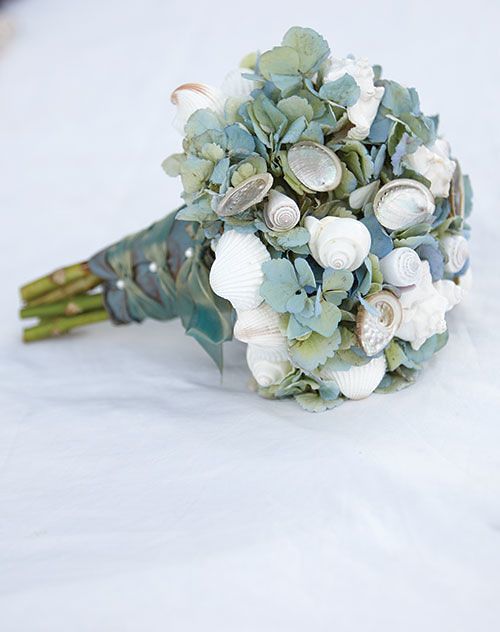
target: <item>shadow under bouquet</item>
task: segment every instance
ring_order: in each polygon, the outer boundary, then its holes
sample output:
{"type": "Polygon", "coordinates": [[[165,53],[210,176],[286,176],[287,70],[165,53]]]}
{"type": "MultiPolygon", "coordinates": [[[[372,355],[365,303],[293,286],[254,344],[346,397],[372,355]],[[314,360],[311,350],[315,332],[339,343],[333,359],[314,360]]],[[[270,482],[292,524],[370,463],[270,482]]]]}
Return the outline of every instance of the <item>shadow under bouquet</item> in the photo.
{"type": "Polygon", "coordinates": [[[292,397],[308,411],[331,409],[346,399],[361,399],[374,392],[391,392],[411,384],[424,363],[448,341],[445,313],[459,302],[470,283],[467,217],[471,210],[471,188],[447,142],[438,135],[438,118],[422,114],[416,90],[382,78],[381,69],[362,59],[333,57],[327,42],[312,29],[293,27],[286,33],[280,46],[245,57],[240,67],[229,73],[220,88],[192,82],[181,86],[171,94],[176,110],[175,125],[183,135],[182,151],[164,160],[166,174],[181,177],[184,204],[159,222],[102,250],[87,261],[59,269],[21,288],[23,318],[38,318],[38,323],[24,330],[25,342],[57,336],[84,325],[109,319],[113,324],[180,318],[187,332],[199,342],[222,370],[222,344],[233,337],[247,344],[247,360],[257,392],[268,399],[292,397]]]}

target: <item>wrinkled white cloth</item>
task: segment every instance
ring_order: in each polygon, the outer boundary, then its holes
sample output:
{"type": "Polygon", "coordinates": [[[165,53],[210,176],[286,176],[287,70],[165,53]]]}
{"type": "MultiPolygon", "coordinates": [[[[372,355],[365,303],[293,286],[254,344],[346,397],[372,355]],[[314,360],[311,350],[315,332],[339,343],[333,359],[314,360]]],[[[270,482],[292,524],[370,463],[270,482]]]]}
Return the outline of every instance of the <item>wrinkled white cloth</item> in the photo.
{"type": "Polygon", "coordinates": [[[2,275],[0,346],[0,629],[4,632],[282,632],[393,632],[460,632],[498,629],[500,566],[500,469],[498,288],[498,85],[491,82],[499,19],[498,4],[477,0],[474,12],[454,1],[413,6],[387,0],[360,5],[353,22],[352,5],[321,0],[304,13],[304,2],[271,3],[257,0],[247,10],[229,2],[24,0],[7,7],[17,33],[0,56],[0,255],[2,275]],[[17,286],[59,265],[80,260],[120,237],[151,222],[179,204],[180,183],[162,174],[161,159],[180,148],[180,139],[170,125],[169,91],[184,81],[200,80],[217,85],[245,52],[274,45],[289,25],[306,23],[323,31],[337,55],[352,52],[383,64],[386,76],[418,86],[425,112],[441,112],[443,130],[473,181],[476,197],[472,244],[475,285],[469,300],[448,315],[452,338],[414,387],[396,395],[372,397],[317,416],[302,412],[294,403],[265,402],[248,391],[243,345],[229,345],[223,383],[209,359],[176,323],[111,328],[106,323],[67,338],[25,347],[19,341],[17,286]]]}

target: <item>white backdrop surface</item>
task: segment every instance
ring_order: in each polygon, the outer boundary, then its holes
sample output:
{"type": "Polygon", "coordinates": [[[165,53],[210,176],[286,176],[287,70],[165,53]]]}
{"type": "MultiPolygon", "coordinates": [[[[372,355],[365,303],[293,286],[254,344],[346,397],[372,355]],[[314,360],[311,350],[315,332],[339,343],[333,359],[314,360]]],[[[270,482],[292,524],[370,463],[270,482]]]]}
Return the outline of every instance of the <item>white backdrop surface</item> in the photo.
{"type": "Polygon", "coordinates": [[[2,281],[0,344],[0,620],[1,632],[154,632],[158,631],[319,632],[442,632],[491,631],[500,629],[500,455],[498,220],[498,158],[500,154],[498,23],[498,2],[358,2],[214,2],[20,0],[7,7],[17,34],[0,56],[0,254],[2,281]],[[173,114],[168,98],[172,87],[192,79],[215,83],[248,51],[277,44],[285,30],[294,23],[315,27],[325,35],[336,53],[364,55],[383,66],[385,75],[418,88],[425,112],[441,112],[441,127],[474,184],[473,246],[475,286],[467,304],[459,306],[450,317],[451,340],[413,388],[390,396],[375,396],[320,415],[308,415],[292,403],[267,402],[248,392],[243,345],[228,345],[224,380],[177,322],[115,329],[104,324],[64,339],[25,347],[20,342],[16,287],[37,274],[85,257],[127,233],[144,226],[178,204],[179,183],[164,176],[159,163],[181,143],[169,124],[173,114]]]}

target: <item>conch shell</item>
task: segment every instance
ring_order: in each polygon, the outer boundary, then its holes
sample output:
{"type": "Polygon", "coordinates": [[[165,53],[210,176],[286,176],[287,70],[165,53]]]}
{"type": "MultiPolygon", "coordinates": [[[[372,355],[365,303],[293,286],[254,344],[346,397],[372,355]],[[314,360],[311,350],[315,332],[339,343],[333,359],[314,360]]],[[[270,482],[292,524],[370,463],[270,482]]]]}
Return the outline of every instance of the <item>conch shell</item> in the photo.
{"type": "Polygon", "coordinates": [[[348,132],[347,137],[358,140],[363,140],[369,135],[371,126],[375,118],[381,101],[385,91],[383,87],[375,87],[374,82],[374,73],[371,65],[366,58],[357,59],[349,57],[347,58],[333,58],[331,67],[325,79],[327,81],[333,81],[340,78],[345,74],[352,76],[360,89],[360,95],[357,102],[353,105],[347,108],[347,115],[349,120],[354,126],[348,132]]]}
{"type": "Polygon", "coordinates": [[[445,255],[445,271],[452,274],[459,272],[463,268],[470,256],[468,240],[460,235],[447,235],[442,239],[440,243],[445,255]]]}
{"type": "Polygon", "coordinates": [[[450,147],[446,139],[438,138],[431,146],[427,147],[423,145],[418,147],[416,151],[408,155],[403,159],[403,163],[411,169],[425,177],[431,184],[430,189],[433,195],[437,197],[448,197],[450,188],[450,184],[456,168],[456,163],[450,157],[450,147]]]}
{"type": "Polygon", "coordinates": [[[324,378],[330,380],[334,380],[337,384],[342,394],[349,399],[358,400],[368,397],[377,387],[380,383],[384,376],[386,371],[386,361],[384,355],[371,359],[367,364],[360,366],[353,366],[344,371],[334,370],[329,370],[326,366],[322,369],[320,375],[324,378]]]}
{"type": "Polygon", "coordinates": [[[320,220],[310,216],[305,219],[305,226],[310,233],[309,246],[312,256],[324,268],[343,269],[352,271],[358,268],[363,262],[370,250],[371,238],[369,231],[363,223],[351,218],[326,217],[320,220]]]}
{"type": "Polygon", "coordinates": [[[245,343],[257,344],[263,346],[278,347],[283,345],[286,349],[285,339],[280,329],[280,316],[269,305],[262,303],[259,307],[252,309],[239,311],[237,317],[233,333],[235,338],[245,343]]]}
{"type": "Polygon", "coordinates": [[[249,368],[258,384],[263,387],[267,387],[281,382],[292,369],[292,366],[288,358],[287,352],[281,348],[271,347],[265,347],[255,344],[249,344],[247,347],[247,361],[249,368]]]}
{"type": "Polygon", "coordinates": [[[380,268],[385,282],[398,287],[406,287],[412,285],[417,282],[420,274],[420,266],[421,262],[419,256],[413,249],[406,247],[401,247],[393,250],[387,255],[380,260],[380,268]]]}
{"type": "Polygon", "coordinates": [[[171,97],[171,101],[176,107],[176,115],[173,122],[174,127],[183,135],[186,124],[191,115],[197,110],[207,108],[222,116],[224,111],[225,98],[221,91],[214,87],[203,83],[187,83],[181,85],[172,92],[171,97]]]}
{"type": "Polygon", "coordinates": [[[374,200],[374,213],[381,225],[390,230],[400,230],[425,221],[429,220],[435,209],[434,199],[430,190],[418,181],[409,179],[396,179],[385,184],[378,192],[374,200]]]}
{"type": "Polygon", "coordinates": [[[267,226],[273,230],[279,232],[285,232],[296,226],[300,220],[300,211],[298,206],[293,199],[275,190],[271,190],[268,196],[268,200],[264,215],[264,219],[267,226]]]}
{"type": "Polygon", "coordinates": [[[450,311],[450,310],[461,302],[464,292],[461,286],[457,284],[450,280],[443,279],[433,283],[434,287],[438,292],[442,296],[447,300],[447,307],[446,311],[450,311]]]}
{"type": "Polygon", "coordinates": [[[361,305],[358,310],[356,324],[356,329],[360,345],[368,356],[372,356],[376,355],[386,347],[394,336],[396,331],[401,324],[403,312],[400,302],[396,296],[390,292],[386,291],[382,291],[368,296],[366,300],[369,304],[370,310],[361,305]],[[374,314],[370,309],[373,308],[374,314]]]}
{"type": "Polygon", "coordinates": [[[271,259],[266,248],[259,238],[252,234],[243,234],[231,229],[222,235],[215,247],[215,260],[211,267],[209,279],[211,287],[216,294],[228,300],[236,310],[247,310],[257,308],[264,300],[260,295],[260,287],[263,281],[262,263],[271,259]]]}
{"type": "Polygon", "coordinates": [[[249,177],[236,187],[229,190],[221,200],[216,211],[218,215],[226,217],[241,213],[264,199],[273,184],[273,176],[267,172],[249,177]]]}
{"type": "Polygon", "coordinates": [[[445,314],[448,308],[448,300],[437,291],[433,284],[428,261],[422,261],[421,266],[421,273],[417,284],[408,288],[403,289],[399,300],[403,309],[403,317],[400,325],[396,332],[396,336],[411,343],[413,349],[418,350],[428,338],[435,334],[440,334],[445,332],[447,328],[445,314]]]}
{"type": "Polygon", "coordinates": [[[325,146],[312,141],[302,141],[292,146],[289,150],[287,156],[289,166],[294,175],[304,186],[313,191],[323,192],[335,189],[340,183],[342,176],[342,168],[340,160],[332,150],[325,146]]]}

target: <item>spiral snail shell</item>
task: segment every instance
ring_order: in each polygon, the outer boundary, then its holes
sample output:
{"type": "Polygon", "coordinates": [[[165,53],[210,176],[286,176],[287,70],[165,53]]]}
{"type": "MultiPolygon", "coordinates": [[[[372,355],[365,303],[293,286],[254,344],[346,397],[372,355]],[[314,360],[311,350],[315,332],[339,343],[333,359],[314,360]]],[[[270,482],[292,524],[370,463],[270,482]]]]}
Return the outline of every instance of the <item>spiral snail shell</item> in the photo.
{"type": "Polygon", "coordinates": [[[293,199],[275,190],[270,190],[268,197],[267,205],[264,212],[264,219],[267,226],[271,229],[278,232],[283,232],[289,230],[297,225],[300,219],[300,211],[298,206],[293,199]]]}
{"type": "Polygon", "coordinates": [[[358,310],[356,322],[356,329],[360,345],[368,356],[374,356],[384,349],[390,342],[401,323],[403,314],[400,302],[396,296],[390,292],[386,291],[380,291],[366,298],[366,300],[373,309],[376,310],[376,314],[370,310],[361,305],[358,310]]]}
{"type": "Polygon", "coordinates": [[[273,179],[272,175],[268,173],[251,176],[236,187],[229,190],[221,200],[216,211],[219,216],[227,217],[241,213],[264,199],[273,184],[273,179]]]}
{"type": "Polygon", "coordinates": [[[390,230],[400,230],[428,220],[432,215],[435,209],[434,197],[429,189],[418,181],[409,179],[396,179],[384,185],[377,193],[374,200],[374,213],[381,225],[390,230]]]}
{"type": "Polygon", "coordinates": [[[384,376],[386,371],[386,362],[385,358],[382,354],[381,356],[370,360],[367,364],[360,366],[352,366],[348,369],[343,371],[335,370],[330,370],[325,366],[321,372],[321,377],[331,380],[336,382],[342,394],[349,399],[356,400],[362,399],[367,397],[377,388],[384,376]]]}
{"type": "Polygon", "coordinates": [[[420,271],[421,261],[418,255],[413,249],[406,247],[401,247],[393,250],[387,255],[380,260],[380,268],[385,282],[398,287],[405,287],[416,283],[419,277],[420,271]]]}
{"type": "Polygon", "coordinates": [[[252,234],[244,234],[230,229],[222,235],[215,247],[216,257],[210,271],[209,281],[214,293],[228,300],[236,310],[249,310],[257,307],[264,301],[260,294],[260,289],[263,279],[262,264],[266,261],[270,260],[270,256],[266,248],[259,238],[252,234]]]}
{"type": "Polygon", "coordinates": [[[461,235],[446,235],[441,241],[441,247],[444,252],[446,261],[445,264],[445,271],[452,274],[459,272],[464,266],[468,259],[470,254],[468,241],[461,235]]]}
{"type": "Polygon", "coordinates": [[[370,251],[371,241],[370,233],[363,223],[351,218],[326,217],[320,220],[310,216],[305,219],[305,226],[310,234],[309,245],[313,258],[324,268],[342,269],[353,271],[360,266],[370,251]]]}
{"type": "Polygon", "coordinates": [[[255,344],[248,344],[246,356],[249,368],[259,386],[266,387],[279,383],[291,371],[292,367],[287,354],[286,349],[271,347],[266,347],[255,344]]]}
{"type": "Polygon", "coordinates": [[[292,146],[289,150],[287,155],[289,167],[295,176],[304,186],[313,191],[323,192],[335,189],[340,183],[342,176],[342,169],[340,160],[332,150],[325,146],[312,141],[302,141],[292,146]]]}

